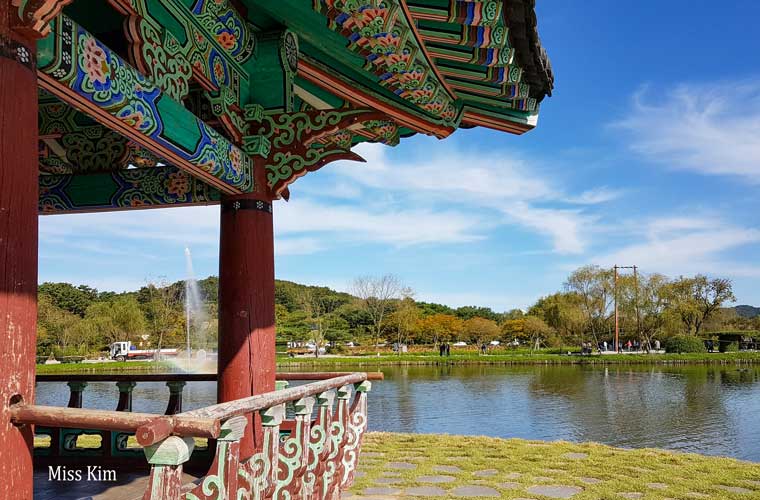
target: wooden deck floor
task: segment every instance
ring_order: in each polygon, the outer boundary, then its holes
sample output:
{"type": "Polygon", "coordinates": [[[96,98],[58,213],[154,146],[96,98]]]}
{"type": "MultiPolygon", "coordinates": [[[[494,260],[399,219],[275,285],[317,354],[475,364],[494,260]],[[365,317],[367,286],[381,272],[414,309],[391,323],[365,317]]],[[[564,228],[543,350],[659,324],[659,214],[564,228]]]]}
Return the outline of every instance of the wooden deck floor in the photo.
{"type": "MultiPolygon", "coordinates": [[[[141,499],[147,486],[148,474],[143,471],[131,471],[122,469],[117,472],[117,478],[116,482],[100,481],[62,481],[50,479],[50,472],[47,467],[35,467],[34,482],[34,500],[132,500],[141,499]]],[[[189,483],[195,480],[196,476],[184,473],[185,482],[189,483]]],[[[76,468],[81,470],[83,479],[87,478],[86,466],[81,466],[76,468]]],[[[68,467],[69,471],[75,467],[68,467]]]]}

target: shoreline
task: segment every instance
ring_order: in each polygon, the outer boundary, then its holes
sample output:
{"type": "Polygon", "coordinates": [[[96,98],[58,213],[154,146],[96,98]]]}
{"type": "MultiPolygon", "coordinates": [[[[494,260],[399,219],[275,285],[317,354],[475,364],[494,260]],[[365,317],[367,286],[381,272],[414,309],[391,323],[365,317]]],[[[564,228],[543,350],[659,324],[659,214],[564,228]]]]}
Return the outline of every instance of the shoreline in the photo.
{"type": "MultiPolygon", "coordinates": [[[[715,365],[719,366],[760,364],[760,352],[741,353],[656,354],[594,355],[589,356],[549,354],[525,355],[521,354],[469,355],[453,355],[444,359],[434,355],[412,355],[350,356],[311,358],[312,357],[294,358],[277,357],[277,366],[282,368],[351,366],[356,367],[411,366],[543,366],[584,365],[588,366],[629,365],[651,365],[674,366],[697,365],[715,365]]],[[[171,363],[146,361],[49,364],[36,365],[38,374],[125,373],[184,373],[171,363]]]]}

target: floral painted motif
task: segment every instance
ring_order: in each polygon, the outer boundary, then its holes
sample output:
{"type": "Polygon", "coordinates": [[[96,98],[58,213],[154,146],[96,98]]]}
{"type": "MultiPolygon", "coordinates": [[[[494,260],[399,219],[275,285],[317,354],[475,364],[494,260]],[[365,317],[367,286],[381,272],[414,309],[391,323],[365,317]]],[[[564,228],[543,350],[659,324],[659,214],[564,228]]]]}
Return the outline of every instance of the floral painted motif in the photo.
{"type": "MultiPolygon", "coordinates": [[[[54,32],[46,39],[39,42],[42,51],[49,51],[54,55],[47,57],[39,70],[70,91],[107,114],[109,123],[120,122],[127,125],[120,130],[126,138],[144,144],[152,144],[151,151],[159,157],[170,158],[175,165],[188,169],[201,168],[209,175],[238,191],[246,192],[253,188],[253,162],[226,139],[179,104],[170,108],[174,110],[168,118],[161,113],[168,108],[159,104],[173,98],[160,90],[154,81],[127,64],[123,59],[93,38],[91,34],[62,14],[54,25],[54,32]],[[177,121],[196,130],[201,138],[190,141],[169,133],[168,128],[177,121]],[[237,169],[233,169],[229,153],[236,150],[237,169]],[[65,33],[78,43],[64,44],[65,33]]],[[[180,190],[180,185],[174,184],[175,189],[180,190]]]]}
{"type": "Polygon", "coordinates": [[[239,171],[240,166],[241,162],[241,153],[240,151],[236,149],[231,149],[229,157],[230,157],[231,165],[232,169],[236,171],[236,172],[239,171]]]}
{"type": "Polygon", "coordinates": [[[104,90],[107,86],[109,82],[110,72],[109,59],[106,52],[92,36],[85,40],[84,49],[85,67],[84,69],[97,90],[104,90]]]}
{"type": "Polygon", "coordinates": [[[178,171],[169,175],[165,184],[168,192],[179,197],[183,197],[190,191],[190,179],[186,173],[178,171]]]}
{"type": "Polygon", "coordinates": [[[216,38],[219,43],[223,48],[227,49],[231,49],[236,45],[237,41],[235,37],[232,33],[228,32],[222,32],[217,34],[216,38]]]}

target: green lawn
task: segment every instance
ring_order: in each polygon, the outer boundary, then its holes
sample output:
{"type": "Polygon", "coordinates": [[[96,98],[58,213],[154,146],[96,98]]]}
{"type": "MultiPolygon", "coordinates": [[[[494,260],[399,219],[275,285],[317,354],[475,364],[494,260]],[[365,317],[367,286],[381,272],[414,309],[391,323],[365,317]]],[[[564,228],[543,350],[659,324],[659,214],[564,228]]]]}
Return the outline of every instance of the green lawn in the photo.
{"type": "Polygon", "coordinates": [[[368,433],[365,438],[359,468],[360,474],[351,490],[354,495],[381,495],[385,498],[410,498],[417,488],[424,486],[439,488],[439,496],[424,496],[414,498],[452,498],[451,493],[457,488],[469,485],[491,488],[500,499],[548,499],[531,488],[538,486],[570,487],[575,500],[640,498],[644,500],[697,499],[760,499],[760,464],[694,454],[675,453],[656,449],[625,450],[592,443],[579,444],[476,437],[383,433],[368,433]],[[439,476],[431,479],[445,482],[432,483],[426,476],[439,476]],[[374,491],[370,488],[388,488],[374,491]],[[396,467],[388,462],[397,462],[396,467]],[[448,469],[435,469],[442,466],[448,469]]]}

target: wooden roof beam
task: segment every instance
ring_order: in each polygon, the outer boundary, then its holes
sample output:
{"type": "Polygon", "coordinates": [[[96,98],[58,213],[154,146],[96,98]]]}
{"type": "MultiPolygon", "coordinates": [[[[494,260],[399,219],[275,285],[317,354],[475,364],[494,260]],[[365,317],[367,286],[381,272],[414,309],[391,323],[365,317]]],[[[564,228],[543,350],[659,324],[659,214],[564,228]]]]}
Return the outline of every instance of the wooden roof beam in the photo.
{"type": "Polygon", "coordinates": [[[101,173],[73,175],[39,175],[39,215],[116,211],[130,209],[164,208],[182,206],[218,204],[221,196],[218,190],[173,166],[164,166],[136,169],[125,169],[101,173]],[[155,186],[164,186],[164,191],[158,193],[153,190],[145,190],[146,185],[155,186]]]}
{"type": "Polygon", "coordinates": [[[141,145],[158,156],[215,186],[221,191],[232,194],[251,191],[253,187],[253,162],[251,158],[178,102],[163,93],[153,81],[140,73],[85,30],[63,14],[53,21],[53,32],[38,43],[38,76],[40,86],[66,103],[88,115],[98,122],[141,145]]]}

